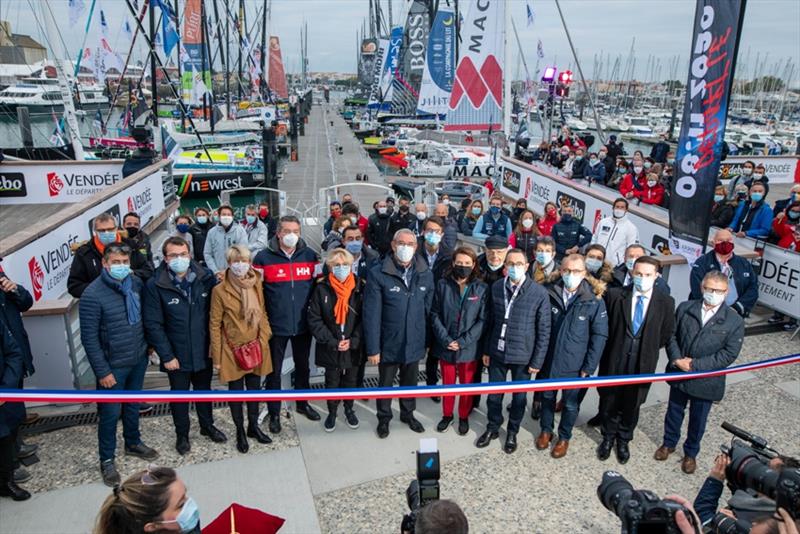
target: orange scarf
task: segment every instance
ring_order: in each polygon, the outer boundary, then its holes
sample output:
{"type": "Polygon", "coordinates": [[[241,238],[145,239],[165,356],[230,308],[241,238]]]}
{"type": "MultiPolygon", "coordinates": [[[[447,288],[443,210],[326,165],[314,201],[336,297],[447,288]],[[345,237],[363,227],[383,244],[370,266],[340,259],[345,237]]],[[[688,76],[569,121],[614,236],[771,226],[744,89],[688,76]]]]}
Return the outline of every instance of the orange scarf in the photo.
{"type": "Polygon", "coordinates": [[[340,282],[331,272],[328,277],[330,284],[336,295],[337,299],[334,309],[334,313],[337,325],[345,325],[349,309],[349,301],[351,294],[355,287],[355,278],[352,273],[348,275],[344,282],[340,282]]]}
{"type": "MultiPolygon", "coordinates": [[[[99,239],[96,233],[95,233],[93,237],[93,242],[97,249],[100,253],[102,255],[104,254],[105,246],[99,239]]],[[[116,241],[121,241],[121,240],[119,232],[118,230],[117,233],[116,241]]]]}

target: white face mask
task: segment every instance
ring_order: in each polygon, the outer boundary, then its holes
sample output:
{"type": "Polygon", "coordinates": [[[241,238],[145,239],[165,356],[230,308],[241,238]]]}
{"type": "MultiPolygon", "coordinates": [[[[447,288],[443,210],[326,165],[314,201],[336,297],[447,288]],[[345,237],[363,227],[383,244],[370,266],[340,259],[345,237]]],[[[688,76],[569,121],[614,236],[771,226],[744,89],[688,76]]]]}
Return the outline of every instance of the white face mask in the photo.
{"type": "Polygon", "coordinates": [[[409,263],[413,258],[415,250],[413,246],[403,245],[398,245],[396,249],[395,253],[398,260],[403,263],[409,263]]]}
{"type": "Polygon", "coordinates": [[[294,233],[289,233],[284,235],[281,239],[283,245],[288,248],[294,248],[297,244],[299,240],[299,236],[294,233]]]}
{"type": "Polygon", "coordinates": [[[620,219],[624,217],[626,213],[626,210],[622,209],[615,209],[614,208],[613,213],[614,218],[620,219]]]}
{"type": "Polygon", "coordinates": [[[654,187],[657,185],[658,181],[654,180],[648,180],[647,183],[648,187],[654,187]]]}
{"type": "Polygon", "coordinates": [[[220,216],[220,223],[224,226],[230,226],[233,222],[233,217],[229,215],[224,215],[226,216],[220,216]]]}
{"type": "Polygon", "coordinates": [[[388,210],[387,211],[387,207],[378,207],[377,209],[379,214],[386,214],[388,210]]]}
{"type": "Polygon", "coordinates": [[[417,219],[421,221],[425,220],[427,218],[427,214],[424,212],[420,211],[416,213],[416,215],[417,219]]]}
{"type": "Polygon", "coordinates": [[[533,219],[528,219],[523,219],[522,221],[522,225],[524,228],[528,229],[532,228],[534,223],[533,219]]]}
{"type": "Polygon", "coordinates": [[[710,306],[714,307],[719,305],[725,300],[726,296],[725,294],[719,294],[711,292],[703,292],[703,298],[704,302],[710,306]]]}
{"type": "Polygon", "coordinates": [[[250,264],[248,262],[244,262],[238,261],[240,262],[235,262],[230,265],[230,268],[234,275],[241,278],[247,274],[250,268],[250,264]]]}
{"type": "Polygon", "coordinates": [[[639,174],[643,171],[643,167],[641,166],[634,166],[633,168],[635,173],[638,174],[639,174]]]}
{"type": "Polygon", "coordinates": [[[450,200],[448,199],[443,199],[442,202],[444,205],[449,206],[450,202],[450,200]]]}

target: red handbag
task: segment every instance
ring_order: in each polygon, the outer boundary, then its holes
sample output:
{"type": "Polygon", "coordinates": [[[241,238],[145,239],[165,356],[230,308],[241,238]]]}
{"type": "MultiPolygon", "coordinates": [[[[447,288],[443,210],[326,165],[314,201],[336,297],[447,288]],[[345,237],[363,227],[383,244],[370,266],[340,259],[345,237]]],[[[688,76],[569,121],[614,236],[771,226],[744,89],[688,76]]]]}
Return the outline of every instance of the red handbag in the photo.
{"type": "Polygon", "coordinates": [[[261,346],[259,338],[260,332],[256,339],[237,347],[232,344],[223,327],[223,333],[229,346],[232,351],[237,366],[242,370],[247,371],[251,371],[262,364],[263,358],[261,346]]]}

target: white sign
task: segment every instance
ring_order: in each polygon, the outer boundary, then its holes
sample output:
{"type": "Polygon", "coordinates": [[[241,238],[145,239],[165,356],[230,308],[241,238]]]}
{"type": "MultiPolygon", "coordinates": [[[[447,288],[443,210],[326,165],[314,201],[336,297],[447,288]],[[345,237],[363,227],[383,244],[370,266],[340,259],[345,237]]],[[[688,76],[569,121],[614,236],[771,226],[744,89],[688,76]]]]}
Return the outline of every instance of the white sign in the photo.
{"type": "Polygon", "coordinates": [[[0,205],[21,204],[77,203],[109,187],[122,180],[122,161],[84,162],[79,164],[51,162],[32,164],[16,164],[12,162],[4,162],[0,167],[0,205]]]}
{"type": "Polygon", "coordinates": [[[93,219],[101,213],[108,212],[115,216],[119,224],[121,216],[130,211],[135,211],[142,217],[142,227],[165,209],[161,172],[158,171],[81,214],[77,217],[62,224],[58,228],[4,257],[3,268],[10,278],[30,291],[35,301],[57,299],[66,292],[69,273],[73,257],[71,246],[90,239],[93,219]]]}
{"type": "Polygon", "coordinates": [[[794,318],[800,318],[800,259],[797,253],[771,245],[765,245],[758,275],[759,297],[759,302],[794,318]]]}
{"type": "Polygon", "coordinates": [[[769,184],[790,183],[800,183],[800,156],[764,156],[754,155],[740,156],[728,156],[721,164],[719,172],[722,179],[727,180],[741,174],[744,162],[749,161],[753,162],[757,165],[762,164],[765,166],[765,173],[769,180],[769,184]]]}

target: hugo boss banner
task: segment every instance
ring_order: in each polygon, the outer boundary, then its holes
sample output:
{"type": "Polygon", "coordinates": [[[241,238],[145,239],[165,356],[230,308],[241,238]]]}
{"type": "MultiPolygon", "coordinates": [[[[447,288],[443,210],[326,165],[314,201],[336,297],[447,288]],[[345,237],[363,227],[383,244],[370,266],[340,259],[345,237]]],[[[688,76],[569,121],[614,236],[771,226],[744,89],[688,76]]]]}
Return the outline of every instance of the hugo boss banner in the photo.
{"type": "Polygon", "coordinates": [[[730,94],[745,8],[746,0],[697,0],[688,78],[670,202],[670,235],[672,250],[685,256],[691,264],[704,252],[710,224],[710,209],[719,169],[730,94]]]}

